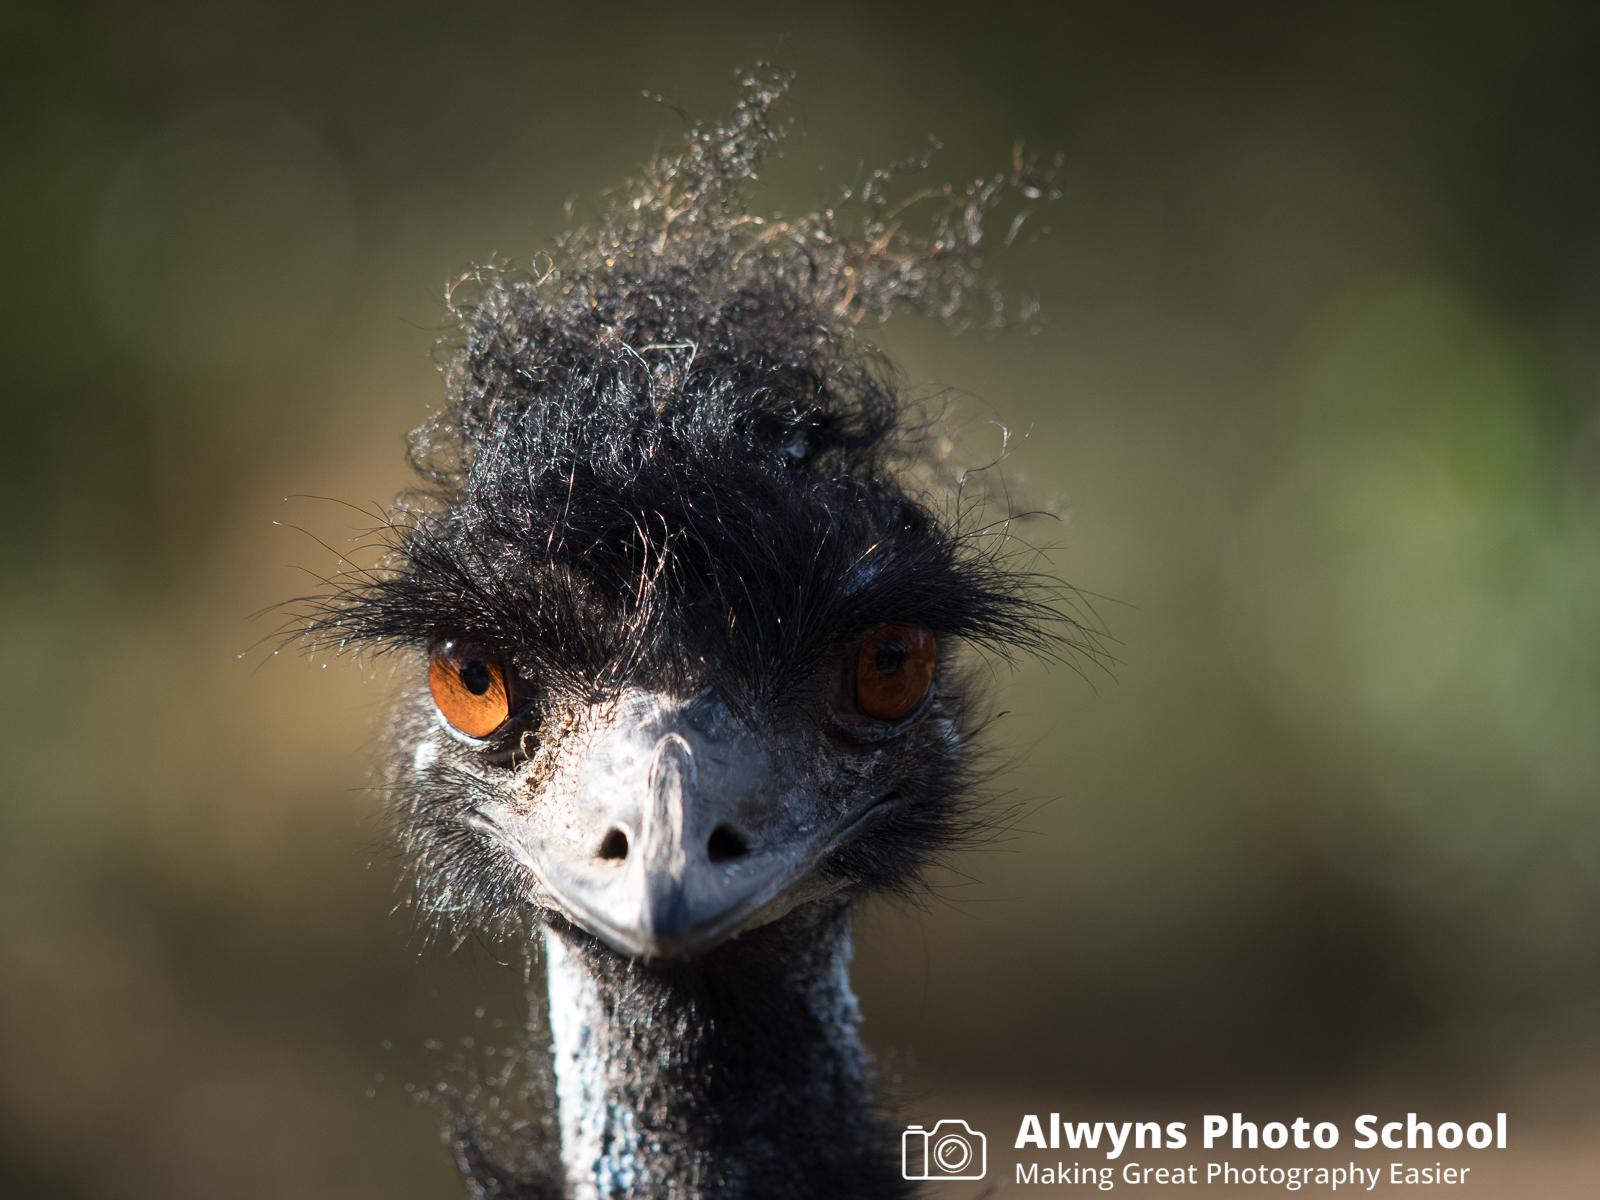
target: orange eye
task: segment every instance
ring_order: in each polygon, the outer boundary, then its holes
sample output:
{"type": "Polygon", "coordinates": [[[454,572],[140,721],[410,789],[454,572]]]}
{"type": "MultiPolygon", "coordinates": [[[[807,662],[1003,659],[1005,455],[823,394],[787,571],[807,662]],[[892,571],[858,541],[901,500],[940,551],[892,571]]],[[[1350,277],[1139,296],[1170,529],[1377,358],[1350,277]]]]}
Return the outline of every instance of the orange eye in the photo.
{"type": "Polygon", "coordinates": [[[431,652],[429,671],[430,691],[439,711],[454,728],[471,737],[486,737],[504,724],[510,713],[510,699],[503,670],[497,657],[490,648],[480,643],[460,640],[449,640],[437,644],[431,652]]]}
{"type": "Polygon", "coordinates": [[[896,721],[910,715],[923,701],[931,688],[937,663],[937,644],[935,636],[926,629],[908,626],[885,625],[873,630],[862,639],[857,652],[855,693],[858,707],[868,717],[881,721],[896,721]]]}

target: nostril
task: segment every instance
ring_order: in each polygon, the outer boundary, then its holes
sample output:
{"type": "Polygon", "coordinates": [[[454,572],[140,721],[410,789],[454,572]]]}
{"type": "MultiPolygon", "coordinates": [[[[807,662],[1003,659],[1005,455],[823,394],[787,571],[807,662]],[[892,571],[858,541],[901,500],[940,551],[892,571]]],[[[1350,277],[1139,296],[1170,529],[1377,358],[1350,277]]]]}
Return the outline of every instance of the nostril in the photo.
{"type": "Polygon", "coordinates": [[[597,852],[599,858],[607,860],[622,860],[627,858],[629,847],[627,835],[621,828],[613,827],[604,837],[597,852]]]}
{"type": "Polygon", "coordinates": [[[707,844],[707,855],[711,862],[723,862],[742,857],[749,853],[749,846],[745,838],[736,830],[725,824],[720,824],[712,831],[707,844]]]}

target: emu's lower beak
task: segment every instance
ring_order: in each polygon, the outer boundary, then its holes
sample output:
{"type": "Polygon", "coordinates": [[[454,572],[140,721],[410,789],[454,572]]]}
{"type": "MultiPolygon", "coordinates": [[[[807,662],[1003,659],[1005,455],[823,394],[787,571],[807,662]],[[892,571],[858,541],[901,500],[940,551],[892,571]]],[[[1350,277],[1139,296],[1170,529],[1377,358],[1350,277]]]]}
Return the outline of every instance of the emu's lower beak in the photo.
{"type": "Polygon", "coordinates": [[[590,746],[574,780],[524,828],[519,854],[557,909],[623,955],[648,960],[676,959],[703,953],[746,928],[770,921],[826,890],[813,879],[815,865],[833,846],[810,793],[785,781],[779,753],[738,722],[720,700],[708,693],[684,704],[641,695],[625,705],[590,746]]]}

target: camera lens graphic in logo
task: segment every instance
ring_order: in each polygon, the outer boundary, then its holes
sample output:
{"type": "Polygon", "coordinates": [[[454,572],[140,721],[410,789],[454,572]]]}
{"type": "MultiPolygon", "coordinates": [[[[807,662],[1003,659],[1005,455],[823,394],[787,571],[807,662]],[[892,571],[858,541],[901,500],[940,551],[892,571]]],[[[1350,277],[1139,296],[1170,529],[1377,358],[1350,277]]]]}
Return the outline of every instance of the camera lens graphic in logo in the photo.
{"type": "Polygon", "coordinates": [[[964,1120],[946,1119],[927,1129],[920,1125],[909,1126],[902,1136],[902,1176],[908,1180],[980,1180],[986,1175],[987,1139],[983,1133],[975,1130],[964,1120]]]}

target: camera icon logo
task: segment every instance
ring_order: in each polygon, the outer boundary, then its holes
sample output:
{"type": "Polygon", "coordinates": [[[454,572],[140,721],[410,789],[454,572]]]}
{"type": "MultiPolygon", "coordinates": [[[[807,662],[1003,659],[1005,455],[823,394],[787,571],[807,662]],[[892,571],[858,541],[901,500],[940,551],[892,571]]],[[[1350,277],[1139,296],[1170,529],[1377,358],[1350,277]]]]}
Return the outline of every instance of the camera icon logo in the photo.
{"type": "Polygon", "coordinates": [[[909,1125],[902,1135],[902,1175],[905,1180],[980,1180],[985,1177],[987,1161],[987,1135],[974,1129],[964,1120],[947,1118],[926,1129],[920,1125],[909,1125]]]}

